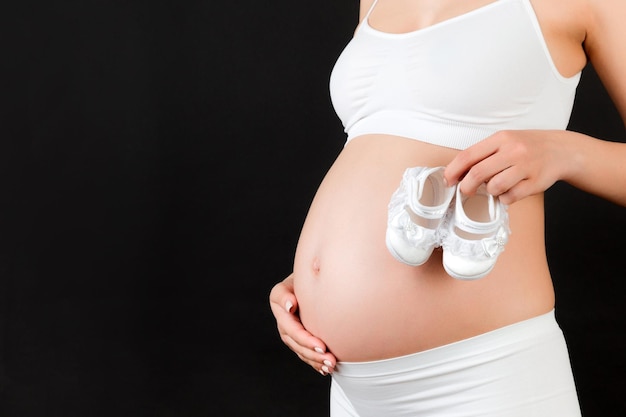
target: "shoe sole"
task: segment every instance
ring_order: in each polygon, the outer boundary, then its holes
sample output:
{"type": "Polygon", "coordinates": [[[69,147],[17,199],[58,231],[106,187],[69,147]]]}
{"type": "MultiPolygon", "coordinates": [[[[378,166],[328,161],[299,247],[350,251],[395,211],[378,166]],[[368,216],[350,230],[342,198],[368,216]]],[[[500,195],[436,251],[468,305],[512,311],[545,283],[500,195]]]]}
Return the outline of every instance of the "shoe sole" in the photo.
{"type": "Polygon", "coordinates": [[[456,279],[466,281],[470,281],[477,280],[484,277],[490,273],[496,265],[492,265],[489,269],[482,273],[477,275],[463,275],[459,274],[454,271],[452,271],[444,262],[443,266],[446,272],[452,277],[456,279]]]}

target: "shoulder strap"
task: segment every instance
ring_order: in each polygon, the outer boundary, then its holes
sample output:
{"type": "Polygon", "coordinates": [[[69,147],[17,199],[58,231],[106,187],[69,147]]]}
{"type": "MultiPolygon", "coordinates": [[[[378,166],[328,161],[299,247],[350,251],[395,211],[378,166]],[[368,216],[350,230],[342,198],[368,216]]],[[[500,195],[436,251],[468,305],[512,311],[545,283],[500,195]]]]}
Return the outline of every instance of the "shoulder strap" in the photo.
{"type": "Polygon", "coordinates": [[[371,13],[376,5],[378,1],[379,0],[374,0],[366,15],[365,14],[364,20],[368,19],[371,13]]]}

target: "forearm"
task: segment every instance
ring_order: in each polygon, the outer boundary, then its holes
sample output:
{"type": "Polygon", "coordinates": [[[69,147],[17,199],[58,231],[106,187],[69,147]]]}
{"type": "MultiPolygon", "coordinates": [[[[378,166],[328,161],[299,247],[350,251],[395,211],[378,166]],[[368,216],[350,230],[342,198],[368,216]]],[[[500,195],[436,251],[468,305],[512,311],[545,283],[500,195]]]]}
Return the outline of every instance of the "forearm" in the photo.
{"type": "Polygon", "coordinates": [[[562,160],[564,165],[562,180],[577,188],[626,207],[626,143],[613,142],[597,139],[577,132],[566,132],[567,137],[562,141],[564,145],[563,149],[567,153],[562,160]]]}

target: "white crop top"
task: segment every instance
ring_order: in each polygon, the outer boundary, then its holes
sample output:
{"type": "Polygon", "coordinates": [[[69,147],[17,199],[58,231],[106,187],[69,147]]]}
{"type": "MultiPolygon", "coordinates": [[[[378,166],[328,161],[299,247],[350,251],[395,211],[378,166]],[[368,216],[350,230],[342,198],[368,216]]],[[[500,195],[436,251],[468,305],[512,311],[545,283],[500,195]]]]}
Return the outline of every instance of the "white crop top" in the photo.
{"type": "Polygon", "coordinates": [[[350,140],[364,134],[386,134],[404,137],[457,149],[463,149],[500,130],[527,129],[565,129],[569,122],[576,90],[581,73],[566,79],[558,72],[550,56],[530,0],[498,0],[464,14],[413,32],[398,34],[382,32],[369,26],[369,15],[376,4],[376,0],[338,59],[330,77],[330,90],[332,102],[350,140]]]}

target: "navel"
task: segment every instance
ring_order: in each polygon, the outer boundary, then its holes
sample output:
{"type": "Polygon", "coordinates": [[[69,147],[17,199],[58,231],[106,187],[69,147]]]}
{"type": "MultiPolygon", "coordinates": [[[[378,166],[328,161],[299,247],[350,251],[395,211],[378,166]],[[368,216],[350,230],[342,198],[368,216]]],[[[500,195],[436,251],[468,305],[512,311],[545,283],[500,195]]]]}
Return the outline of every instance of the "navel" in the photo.
{"type": "Polygon", "coordinates": [[[320,260],[317,256],[313,258],[312,265],[312,269],[314,273],[314,274],[318,275],[320,271],[320,260]]]}

